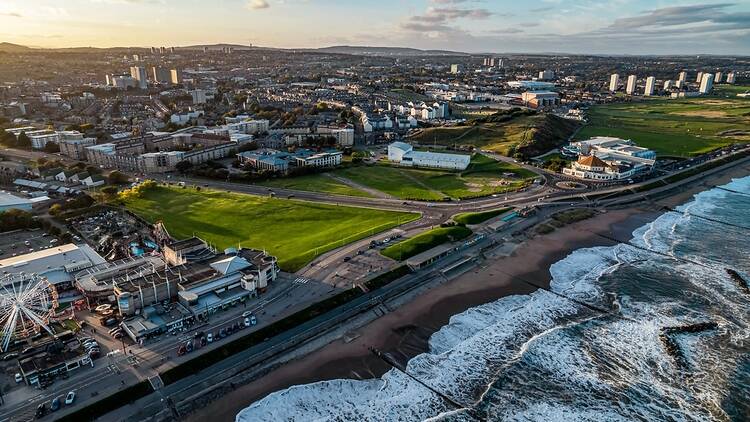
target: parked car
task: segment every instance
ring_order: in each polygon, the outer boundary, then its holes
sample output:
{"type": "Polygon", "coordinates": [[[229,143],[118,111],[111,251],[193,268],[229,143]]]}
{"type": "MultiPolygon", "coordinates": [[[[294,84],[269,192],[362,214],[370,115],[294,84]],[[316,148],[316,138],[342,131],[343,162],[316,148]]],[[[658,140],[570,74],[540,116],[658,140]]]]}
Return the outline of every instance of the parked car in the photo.
{"type": "Polygon", "coordinates": [[[343,262],[349,262],[351,259],[351,257],[347,256],[343,258],[343,262]]]}
{"type": "Polygon", "coordinates": [[[65,399],[65,405],[72,405],[75,401],[76,397],[76,393],[74,391],[70,391],[67,395],[65,399]]]}
{"type": "Polygon", "coordinates": [[[16,373],[15,376],[15,382],[17,383],[21,383],[23,380],[23,378],[21,374],[20,373],[16,373]]]}
{"type": "Polygon", "coordinates": [[[256,315],[251,315],[250,317],[250,321],[252,325],[256,325],[257,324],[257,320],[255,316],[256,315]]]}
{"type": "Polygon", "coordinates": [[[213,341],[213,333],[208,333],[206,338],[207,342],[208,343],[212,343],[213,341]]]}
{"type": "Polygon", "coordinates": [[[252,325],[250,321],[250,318],[245,318],[244,321],[244,326],[246,327],[250,327],[252,325]]]}
{"type": "Polygon", "coordinates": [[[61,401],[61,397],[56,397],[51,401],[50,410],[52,411],[56,411],[60,409],[62,400],[61,401]]]}

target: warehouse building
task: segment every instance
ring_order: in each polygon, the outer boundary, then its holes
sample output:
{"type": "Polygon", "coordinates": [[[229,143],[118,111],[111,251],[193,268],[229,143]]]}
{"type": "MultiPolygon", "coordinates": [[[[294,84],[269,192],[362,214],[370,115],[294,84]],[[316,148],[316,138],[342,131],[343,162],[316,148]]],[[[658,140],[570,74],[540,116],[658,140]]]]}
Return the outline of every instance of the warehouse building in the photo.
{"type": "Polygon", "coordinates": [[[468,166],[471,159],[471,155],[459,154],[438,153],[423,151],[414,151],[412,145],[402,142],[394,142],[388,146],[388,157],[389,161],[405,166],[446,169],[453,170],[465,170],[468,166]]]}

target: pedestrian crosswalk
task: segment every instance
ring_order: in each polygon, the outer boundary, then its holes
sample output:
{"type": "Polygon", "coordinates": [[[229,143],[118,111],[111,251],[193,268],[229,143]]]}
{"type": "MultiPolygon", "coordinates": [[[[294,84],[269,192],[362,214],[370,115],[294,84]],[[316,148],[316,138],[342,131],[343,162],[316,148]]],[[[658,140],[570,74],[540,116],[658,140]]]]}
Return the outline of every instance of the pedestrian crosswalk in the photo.
{"type": "Polygon", "coordinates": [[[297,277],[293,282],[293,283],[298,284],[305,284],[309,282],[310,280],[306,278],[301,277],[297,277]]]}

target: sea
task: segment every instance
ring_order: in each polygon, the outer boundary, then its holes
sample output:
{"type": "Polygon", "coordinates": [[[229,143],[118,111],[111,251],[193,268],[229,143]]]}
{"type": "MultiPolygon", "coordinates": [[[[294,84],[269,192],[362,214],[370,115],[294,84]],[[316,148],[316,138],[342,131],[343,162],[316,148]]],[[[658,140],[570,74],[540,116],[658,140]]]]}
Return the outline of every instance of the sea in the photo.
{"type": "Polygon", "coordinates": [[[750,283],[750,176],[695,195],[691,201],[639,228],[618,245],[578,249],[550,267],[552,278],[550,291],[540,290],[528,295],[508,296],[456,315],[429,339],[429,351],[410,359],[406,368],[419,382],[394,368],[378,379],[362,380],[341,379],[296,386],[271,394],[238,413],[237,422],[274,421],[732,421],[750,421],[750,295],[726,270],[732,269],[750,283]]]}

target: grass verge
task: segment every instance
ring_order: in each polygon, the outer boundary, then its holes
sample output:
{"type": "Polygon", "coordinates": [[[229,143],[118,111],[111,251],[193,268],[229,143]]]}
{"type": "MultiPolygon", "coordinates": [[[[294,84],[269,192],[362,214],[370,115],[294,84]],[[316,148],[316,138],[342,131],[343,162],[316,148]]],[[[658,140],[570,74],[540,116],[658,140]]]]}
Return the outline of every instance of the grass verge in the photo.
{"type": "Polygon", "coordinates": [[[395,260],[402,261],[444,243],[464,239],[472,234],[471,230],[463,226],[450,226],[446,227],[438,227],[419,234],[413,237],[390,246],[382,250],[380,254],[395,260]]]}
{"type": "Polygon", "coordinates": [[[512,209],[509,207],[499,209],[481,212],[475,212],[463,213],[455,215],[452,218],[456,223],[470,225],[479,224],[493,217],[501,215],[512,209]]]}

